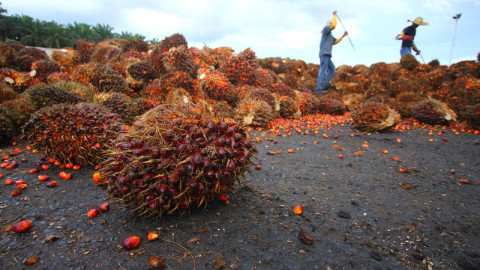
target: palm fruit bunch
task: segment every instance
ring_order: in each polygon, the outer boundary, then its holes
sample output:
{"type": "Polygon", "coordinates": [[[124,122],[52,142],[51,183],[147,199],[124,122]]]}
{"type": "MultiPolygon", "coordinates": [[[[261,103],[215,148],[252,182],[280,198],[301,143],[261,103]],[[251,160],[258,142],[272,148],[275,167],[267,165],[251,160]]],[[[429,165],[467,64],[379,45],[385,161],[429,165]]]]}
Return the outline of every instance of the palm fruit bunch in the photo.
{"type": "Polygon", "coordinates": [[[129,76],[130,76],[136,80],[140,81],[145,84],[146,84],[154,80],[156,76],[156,73],[152,66],[146,61],[140,61],[140,62],[129,65],[126,70],[129,76]]]}
{"type": "Polygon", "coordinates": [[[171,48],[174,47],[178,47],[182,45],[183,45],[188,48],[188,44],[185,38],[182,34],[177,33],[167,37],[165,37],[160,44],[160,52],[162,53],[167,51],[171,48]]]}
{"type": "Polygon", "coordinates": [[[371,80],[363,74],[355,74],[351,79],[352,83],[356,83],[359,85],[354,88],[349,89],[351,90],[355,90],[355,92],[347,92],[348,94],[355,93],[362,93],[367,89],[369,88],[371,80]]]}
{"type": "Polygon", "coordinates": [[[50,85],[61,88],[80,97],[81,98],[88,101],[92,101],[95,94],[94,91],[93,86],[89,84],[90,85],[85,85],[74,81],[68,80],[61,80],[55,83],[51,83],[50,85]]]}
{"type": "Polygon", "coordinates": [[[43,59],[45,60],[38,60],[32,63],[31,69],[32,69],[30,75],[36,79],[41,82],[47,82],[47,77],[52,73],[60,72],[60,67],[57,63],[53,61],[48,59],[43,59]]]}
{"type": "Polygon", "coordinates": [[[465,107],[461,114],[462,118],[462,119],[466,120],[468,125],[473,128],[477,130],[480,130],[480,102],[476,104],[470,105],[465,107]]]}
{"type": "Polygon", "coordinates": [[[346,110],[346,108],[342,100],[336,98],[330,97],[326,97],[324,98],[319,98],[316,104],[316,109],[319,113],[333,115],[341,115],[345,114],[346,110]]]}
{"type": "Polygon", "coordinates": [[[163,85],[160,79],[154,79],[154,80],[147,84],[142,90],[142,94],[148,97],[149,97],[161,100],[165,100],[165,98],[168,93],[168,92],[164,86],[163,88],[163,85]]]}
{"type": "Polygon", "coordinates": [[[195,64],[193,56],[189,49],[184,45],[179,45],[181,46],[171,48],[167,51],[162,54],[162,60],[167,72],[181,71],[186,73],[191,76],[194,77],[198,68],[199,67],[195,64]]]}
{"type": "Polygon", "coordinates": [[[220,101],[215,101],[215,102],[211,108],[211,112],[212,112],[214,116],[220,119],[229,118],[233,118],[234,114],[234,110],[232,106],[225,101],[223,100],[218,100],[220,101]]]}
{"type": "Polygon", "coordinates": [[[400,122],[400,115],[394,110],[389,107],[382,104],[378,102],[368,101],[355,107],[352,111],[351,115],[353,122],[353,126],[357,129],[369,132],[384,131],[389,129],[400,122]]]}
{"type": "Polygon", "coordinates": [[[50,84],[54,84],[56,83],[70,81],[71,79],[71,78],[68,74],[59,72],[55,72],[57,73],[51,73],[47,78],[47,83],[50,84]]]}
{"type": "Polygon", "coordinates": [[[3,146],[8,145],[15,134],[14,126],[13,125],[7,116],[5,111],[0,108],[0,146],[3,146]]]}
{"type": "Polygon", "coordinates": [[[31,71],[32,68],[32,64],[36,61],[49,59],[49,57],[46,52],[40,49],[32,47],[24,47],[18,51],[17,54],[18,57],[16,63],[17,69],[22,72],[27,72],[31,71]]]}
{"type": "Polygon", "coordinates": [[[112,113],[107,110],[91,103],[80,103],[73,106],[68,104],[58,104],[41,109],[35,112],[24,126],[22,132],[25,139],[34,147],[42,151],[48,156],[65,163],[69,162],[81,165],[95,165],[104,160],[105,157],[103,151],[109,148],[114,138],[116,137],[122,126],[118,120],[118,115],[112,113]]]}
{"type": "Polygon", "coordinates": [[[0,68],[0,81],[8,83],[15,91],[16,92],[20,93],[24,91],[30,84],[30,82],[28,74],[22,73],[9,68],[0,68]]]}
{"type": "Polygon", "coordinates": [[[275,93],[281,96],[288,96],[292,98],[295,98],[296,94],[295,94],[294,90],[285,84],[281,82],[277,82],[272,85],[270,90],[271,90],[272,93],[275,93]]]}
{"type": "Polygon", "coordinates": [[[251,143],[247,132],[235,123],[227,123],[213,118],[194,107],[166,105],[161,105],[142,115],[129,130],[121,134],[114,142],[114,147],[108,151],[108,158],[100,164],[98,184],[106,189],[110,196],[117,197],[129,207],[141,215],[161,216],[175,213],[184,214],[195,208],[206,207],[208,203],[219,198],[224,198],[238,180],[247,170],[256,150],[251,143]]]}
{"type": "Polygon", "coordinates": [[[238,98],[237,94],[229,80],[222,72],[208,68],[200,68],[197,72],[198,76],[196,77],[198,78],[196,82],[195,87],[198,91],[202,91],[210,98],[214,100],[223,100],[227,102],[232,105],[236,103],[238,98]]]}
{"type": "Polygon", "coordinates": [[[259,87],[267,88],[271,88],[273,84],[274,83],[278,80],[277,75],[271,70],[262,68],[258,68],[256,69],[255,69],[253,74],[254,78],[254,81],[252,85],[259,87]]]}
{"type": "Polygon", "coordinates": [[[72,81],[80,83],[84,85],[93,85],[89,82],[93,81],[93,78],[97,69],[101,66],[99,63],[91,62],[90,63],[78,65],[71,76],[72,81]]]}
{"type": "Polygon", "coordinates": [[[254,98],[265,101],[268,104],[274,109],[276,103],[275,98],[271,91],[266,88],[264,88],[248,86],[248,97],[254,98]]]}
{"type": "Polygon", "coordinates": [[[176,72],[166,73],[160,77],[160,84],[162,89],[163,87],[162,93],[166,93],[166,97],[172,93],[173,93],[175,89],[181,88],[187,91],[188,95],[197,98],[199,94],[197,90],[194,86],[194,81],[190,75],[185,72],[181,71],[174,71],[176,72]]]}
{"type": "Polygon", "coordinates": [[[21,97],[3,102],[0,104],[0,111],[3,111],[6,116],[11,122],[13,125],[15,130],[15,134],[19,134],[21,130],[21,126],[23,126],[29,119],[31,114],[35,112],[34,104],[33,106],[27,97],[21,97]]]}
{"type": "MultiPolygon", "coordinates": [[[[284,62],[281,58],[275,57],[277,58],[267,58],[260,60],[260,64],[263,68],[272,70],[277,74],[282,74],[286,72],[286,66],[284,62]]],[[[318,73],[318,69],[317,67],[317,71],[318,73]]]]}
{"type": "Polygon", "coordinates": [[[18,97],[18,93],[16,93],[13,89],[8,83],[4,81],[0,81],[0,103],[17,98],[18,97]]]}
{"type": "Polygon", "coordinates": [[[285,73],[283,74],[279,74],[278,76],[284,84],[285,84],[290,87],[294,89],[298,89],[298,77],[293,74],[289,73],[285,73]]]}
{"type": "Polygon", "coordinates": [[[167,72],[163,62],[162,53],[162,49],[160,45],[153,45],[149,52],[147,56],[147,60],[148,62],[159,75],[163,75],[167,72]]]}
{"type": "Polygon", "coordinates": [[[402,77],[391,83],[389,89],[394,96],[396,96],[401,93],[406,92],[417,92],[420,94],[421,90],[417,83],[413,80],[408,78],[402,77]]]}
{"type": "Polygon", "coordinates": [[[13,67],[13,66],[17,59],[17,54],[15,49],[11,47],[8,43],[2,42],[0,40],[0,68],[5,67],[13,67]]]}
{"type": "Polygon", "coordinates": [[[254,82],[254,71],[258,66],[255,54],[251,49],[248,48],[236,55],[229,56],[226,61],[221,65],[219,70],[225,74],[232,84],[237,85],[252,85],[254,82]]]}
{"type": "Polygon", "coordinates": [[[109,66],[100,66],[94,70],[93,77],[90,79],[90,83],[95,86],[98,92],[107,92],[111,91],[122,92],[127,92],[127,85],[125,80],[119,73],[109,66]]]}
{"type": "Polygon", "coordinates": [[[99,104],[105,107],[112,112],[118,114],[121,118],[126,124],[130,124],[136,116],[140,115],[139,107],[134,103],[132,98],[122,93],[114,92],[108,92],[106,93],[100,93],[96,94],[94,98],[94,102],[99,104]]]}
{"type": "Polygon", "coordinates": [[[71,74],[74,70],[79,63],[80,65],[80,56],[77,50],[74,50],[70,48],[64,48],[60,50],[53,50],[52,53],[52,59],[56,61],[59,64],[61,72],[69,74],[71,74]]]}
{"type": "Polygon", "coordinates": [[[457,116],[455,112],[448,107],[445,103],[439,101],[432,98],[428,98],[416,104],[412,109],[412,116],[420,122],[432,125],[447,125],[451,122],[456,121],[457,116]]]}
{"type": "Polygon", "coordinates": [[[82,102],[85,102],[85,100],[76,94],[68,91],[62,88],[51,85],[36,85],[32,86],[25,91],[25,94],[30,100],[37,110],[38,109],[55,104],[65,103],[70,104],[74,104],[82,102]]]}
{"type": "Polygon", "coordinates": [[[109,62],[114,60],[120,57],[122,53],[122,51],[120,47],[116,44],[111,44],[105,41],[98,44],[90,57],[90,61],[92,61],[103,65],[107,65],[109,62]]]}
{"type": "Polygon", "coordinates": [[[412,91],[408,91],[404,92],[400,92],[396,97],[395,100],[395,109],[400,113],[401,117],[405,118],[412,117],[412,110],[415,105],[419,102],[425,99],[425,97],[418,92],[412,91]]]}
{"type": "Polygon", "coordinates": [[[415,57],[411,54],[406,54],[402,56],[400,62],[401,67],[407,70],[412,71],[419,65],[419,63],[415,57]]]}
{"type": "Polygon", "coordinates": [[[93,53],[95,49],[95,44],[83,41],[84,40],[78,40],[77,43],[76,50],[78,53],[80,58],[80,62],[82,63],[86,63],[90,61],[90,58],[93,53]]]}
{"type": "Polygon", "coordinates": [[[252,98],[246,98],[239,102],[239,103],[235,109],[234,116],[235,120],[241,123],[245,126],[262,127],[266,127],[270,121],[274,118],[274,112],[272,108],[269,104],[264,101],[258,99],[252,98]]]}
{"type": "Polygon", "coordinates": [[[192,47],[190,49],[191,54],[192,52],[193,60],[199,68],[206,68],[213,67],[217,68],[218,66],[218,62],[217,64],[216,58],[212,53],[212,49],[205,45],[201,50],[197,49],[198,48],[192,47]]]}
{"type": "Polygon", "coordinates": [[[147,52],[149,48],[149,44],[146,42],[142,40],[138,39],[129,39],[124,45],[123,43],[122,50],[125,52],[133,50],[133,51],[142,52],[147,52]]]}
{"type": "Polygon", "coordinates": [[[317,98],[312,94],[304,92],[297,92],[297,94],[295,98],[294,99],[303,115],[313,114],[316,113],[317,109],[317,98]]]}
{"type": "Polygon", "coordinates": [[[301,113],[294,99],[288,96],[280,96],[279,98],[278,111],[281,117],[288,119],[300,117],[301,113]]]}

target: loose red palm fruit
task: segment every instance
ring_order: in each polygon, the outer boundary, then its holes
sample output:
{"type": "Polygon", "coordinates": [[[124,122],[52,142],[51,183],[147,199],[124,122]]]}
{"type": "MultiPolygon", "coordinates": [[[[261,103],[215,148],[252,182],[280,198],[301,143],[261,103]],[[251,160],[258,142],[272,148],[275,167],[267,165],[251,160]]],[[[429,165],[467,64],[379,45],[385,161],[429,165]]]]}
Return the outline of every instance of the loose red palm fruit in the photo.
{"type": "Polygon", "coordinates": [[[128,236],[122,243],[123,247],[127,250],[130,250],[135,248],[139,245],[140,241],[140,238],[136,236],[128,236]]]}
{"type": "Polygon", "coordinates": [[[100,209],[103,211],[108,211],[110,206],[111,205],[107,202],[105,202],[100,205],[100,209]]]}
{"type": "Polygon", "coordinates": [[[29,220],[25,220],[17,223],[13,226],[13,230],[18,233],[24,232],[30,229],[31,227],[31,222],[29,220]]]}
{"type": "Polygon", "coordinates": [[[92,209],[88,211],[87,215],[89,218],[93,218],[97,216],[99,212],[97,209],[92,209]]]}

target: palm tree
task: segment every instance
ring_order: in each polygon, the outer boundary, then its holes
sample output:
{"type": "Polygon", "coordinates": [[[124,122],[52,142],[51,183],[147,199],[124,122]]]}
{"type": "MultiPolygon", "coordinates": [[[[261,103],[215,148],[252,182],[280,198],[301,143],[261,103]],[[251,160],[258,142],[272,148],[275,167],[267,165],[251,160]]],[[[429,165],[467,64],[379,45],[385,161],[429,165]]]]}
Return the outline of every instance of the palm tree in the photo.
{"type": "Polygon", "coordinates": [[[68,24],[66,28],[66,33],[71,41],[72,44],[77,44],[75,43],[79,40],[83,40],[87,42],[91,42],[94,41],[94,33],[91,26],[85,23],[80,23],[74,22],[74,24],[68,24]]]}
{"type": "Polygon", "coordinates": [[[44,41],[44,45],[48,47],[55,48],[61,48],[70,45],[70,41],[67,36],[65,32],[66,32],[64,26],[56,23],[52,21],[53,22],[45,23],[46,33],[47,37],[44,41]]]}
{"type": "Polygon", "coordinates": [[[93,36],[95,43],[97,43],[106,39],[114,38],[115,36],[112,31],[114,29],[111,26],[102,24],[97,24],[97,25],[92,28],[92,29],[94,36],[93,36]]]}

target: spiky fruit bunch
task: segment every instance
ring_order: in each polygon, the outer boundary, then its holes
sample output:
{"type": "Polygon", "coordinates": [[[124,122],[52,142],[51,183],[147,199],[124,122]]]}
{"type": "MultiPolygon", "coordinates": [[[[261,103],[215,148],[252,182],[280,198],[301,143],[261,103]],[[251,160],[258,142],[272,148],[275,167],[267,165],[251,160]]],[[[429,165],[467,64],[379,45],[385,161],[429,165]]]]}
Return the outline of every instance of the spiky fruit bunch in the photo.
{"type": "Polygon", "coordinates": [[[17,54],[15,49],[11,47],[8,43],[0,42],[0,68],[3,67],[12,67],[17,59],[17,54]]]}
{"type": "Polygon", "coordinates": [[[219,70],[225,74],[232,84],[237,85],[252,85],[255,79],[254,75],[254,71],[258,66],[256,60],[255,54],[251,49],[247,48],[247,49],[243,51],[236,55],[229,57],[226,62],[221,65],[219,70]]]}
{"type": "Polygon", "coordinates": [[[354,108],[351,115],[353,122],[353,126],[358,129],[370,132],[381,131],[387,130],[400,122],[400,115],[394,110],[380,103],[376,102],[369,101],[362,104],[354,108]]]}
{"type": "Polygon", "coordinates": [[[0,146],[4,146],[9,144],[12,138],[14,137],[15,133],[14,127],[10,120],[4,115],[0,112],[0,146]]]}
{"type": "Polygon", "coordinates": [[[114,60],[120,57],[122,52],[121,48],[118,45],[114,44],[108,44],[108,43],[104,41],[104,42],[98,44],[90,57],[90,61],[92,61],[103,65],[107,65],[110,61],[114,60]]]}
{"type": "Polygon", "coordinates": [[[52,59],[56,61],[60,66],[62,72],[70,74],[72,73],[78,64],[80,64],[80,57],[79,52],[70,48],[63,48],[65,49],[57,50],[53,50],[52,53],[52,59]]]}
{"type": "MultiPolygon", "coordinates": [[[[286,66],[282,59],[277,57],[278,58],[267,58],[260,60],[260,64],[263,68],[272,70],[277,74],[281,74],[286,72],[286,66]]],[[[317,69],[317,74],[318,72],[318,67],[317,69]]]]}
{"type": "Polygon", "coordinates": [[[95,49],[95,44],[83,41],[84,40],[78,40],[77,43],[76,49],[80,57],[80,62],[82,63],[86,63],[90,61],[90,58],[93,53],[95,49]]]}
{"type": "Polygon", "coordinates": [[[268,104],[274,109],[275,107],[275,98],[271,91],[266,88],[254,87],[248,87],[249,97],[265,101],[268,104]]]}
{"type": "Polygon", "coordinates": [[[393,81],[390,85],[389,89],[395,96],[401,93],[408,92],[418,92],[420,95],[420,88],[416,82],[414,80],[406,78],[400,78],[397,80],[393,81]]]}
{"type": "Polygon", "coordinates": [[[228,124],[222,121],[217,121],[194,109],[182,106],[161,105],[149,111],[136,121],[130,129],[117,138],[107,160],[101,164],[99,184],[107,189],[111,196],[118,197],[126,204],[140,214],[161,216],[176,213],[184,214],[195,208],[204,206],[221,195],[228,192],[247,169],[256,150],[251,143],[245,130],[234,123],[228,124]]]}
{"type": "Polygon", "coordinates": [[[168,92],[165,87],[164,88],[160,79],[156,79],[146,85],[142,90],[145,96],[154,98],[162,100],[164,100],[168,92]]]}
{"type": "Polygon", "coordinates": [[[173,47],[177,47],[183,45],[188,48],[188,44],[185,38],[182,34],[177,33],[165,38],[162,41],[160,45],[160,51],[161,53],[166,52],[171,48],[173,47]]]}
{"type": "Polygon", "coordinates": [[[431,61],[428,63],[429,66],[433,68],[437,68],[440,64],[439,60],[437,59],[435,59],[431,61]]]}
{"type": "Polygon", "coordinates": [[[214,105],[211,108],[212,113],[218,118],[220,119],[229,118],[233,118],[234,114],[234,110],[232,106],[227,103],[226,101],[220,100],[221,101],[216,101],[214,105]]]}
{"type": "Polygon", "coordinates": [[[335,98],[330,97],[326,97],[324,98],[319,98],[317,104],[316,102],[317,107],[316,109],[319,113],[333,115],[341,115],[345,114],[346,110],[346,108],[342,100],[335,98]]]}
{"type": "Polygon", "coordinates": [[[390,74],[388,67],[388,65],[384,62],[378,62],[371,65],[367,73],[368,76],[376,75],[380,77],[388,77],[390,74]]]}
{"type": "Polygon", "coordinates": [[[45,51],[34,47],[24,47],[18,52],[18,56],[26,55],[30,55],[31,56],[36,60],[41,60],[48,59],[49,57],[45,51]]]}
{"type": "Polygon", "coordinates": [[[239,103],[235,109],[235,114],[234,119],[246,126],[262,127],[266,127],[270,121],[274,118],[274,112],[272,108],[269,104],[264,101],[252,98],[246,98],[239,102],[239,103]]]}
{"type": "Polygon", "coordinates": [[[316,97],[312,94],[304,92],[297,92],[295,99],[294,99],[303,115],[306,115],[316,113],[317,105],[317,101],[316,97]]]}
{"type": "Polygon", "coordinates": [[[73,106],[64,104],[59,104],[41,109],[34,113],[25,125],[22,130],[24,138],[28,140],[31,146],[43,151],[46,155],[65,163],[69,162],[81,165],[95,165],[104,160],[103,151],[110,147],[113,140],[122,127],[118,119],[118,115],[112,113],[105,109],[90,103],[80,103],[73,106]]]}
{"type": "Polygon", "coordinates": [[[411,54],[406,54],[401,57],[400,63],[402,67],[403,68],[407,70],[412,71],[419,65],[419,63],[415,57],[411,54]]]}
{"type": "Polygon", "coordinates": [[[4,113],[14,126],[15,132],[17,135],[20,131],[21,127],[27,122],[31,115],[35,110],[34,106],[27,97],[21,97],[12,100],[6,101],[0,104],[0,110],[6,112],[4,113]]]}
{"type": "Polygon", "coordinates": [[[457,116],[455,112],[450,109],[446,104],[431,98],[422,101],[416,104],[412,109],[412,116],[420,122],[429,124],[434,125],[448,125],[450,122],[455,121],[457,116]]]}
{"type": "Polygon", "coordinates": [[[197,77],[198,79],[196,83],[195,88],[199,90],[204,92],[209,98],[216,100],[223,100],[231,104],[235,104],[238,98],[236,93],[232,85],[227,77],[222,73],[218,71],[207,68],[202,68],[197,71],[198,75],[197,77]]]}
{"type": "Polygon", "coordinates": [[[28,55],[22,55],[17,58],[15,65],[17,70],[21,72],[27,72],[31,71],[31,69],[32,63],[36,61],[32,56],[28,55]]]}
{"type": "Polygon", "coordinates": [[[149,47],[149,44],[146,42],[142,40],[138,39],[129,39],[122,47],[123,51],[126,52],[131,50],[139,52],[147,52],[149,47]]]}
{"type": "Polygon", "coordinates": [[[0,81],[0,103],[17,98],[19,96],[7,82],[2,81],[1,83],[0,81]]]}
{"type": "Polygon", "coordinates": [[[38,60],[34,62],[33,62],[31,67],[32,71],[30,74],[33,77],[42,82],[47,82],[47,77],[52,73],[60,72],[60,66],[55,62],[51,60],[47,59],[43,60],[38,60]]]}
{"type": "Polygon", "coordinates": [[[413,117],[412,116],[412,110],[415,105],[419,102],[425,99],[420,93],[412,91],[408,91],[406,92],[402,92],[397,95],[395,99],[395,108],[400,114],[403,118],[413,117]]]}
{"type": "Polygon", "coordinates": [[[127,92],[127,86],[125,80],[119,73],[109,66],[100,66],[94,70],[93,76],[90,80],[90,83],[96,87],[98,92],[107,92],[111,91],[122,92],[127,92]]]}
{"type": "Polygon", "coordinates": [[[256,68],[253,73],[254,79],[253,85],[256,86],[266,88],[271,88],[273,84],[273,83],[277,82],[278,78],[276,74],[271,70],[262,68],[256,68]]]}
{"type": "Polygon", "coordinates": [[[130,76],[136,80],[140,81],[145,84],[149,83],[150,82],[155,79],[156,75],[156,73],[152,66],[146,61],[142,61],[140,62],[131,64],[126,69],[129,76],[130,76]]]}
{"type": "Polygon", "coordinates": [[[461,115],[464,120],[466,120],[468,125],[473,128],[477,130],[480,130],[480,104],[477,103],[477,104],[466,106],[464,110],[461,115]]]}
{"type": "Polygon", "coordinates": [[[51,73],[47,78],[47,83],[50,84],[54,84],[56,83],[70,81],[71,79],[71,78],[68,74],[59,72],[55,73],[51,73]]]}
{"type": "Polygon", "coordinates": [[[179,45],[181,46],[171,48],[167,51],[162,54],[162,60],[167,72],[181,71],[185,72],[191,76],[195,76],[198,68],[194,61],[194,57],[188,48],[184,45],[179,45]]]}
{"type": "Polygon", "coordinates": [[[280,96],[279,99],[279,103],[278,110],[281,117],[286,118],[298,118],[301,114],[301,113],[294,99],[288,96],[280,96]]]}
{"type": "Polygon", "coordinates": [[[29,83],[29,78],[27,74],[21,73],[9,68],[0,68],[0,81],[8,83],[16,92],[20,93],[24,91],[28,86],[30,82],[29,83]]]}
{"type": "Polygon", "coordinates": [[[61,88],[65,90],[70,93],[72,93],[87,101],[93,101],[93,98],[95,94],[94,91],[93,86],[89,85],[85,85],[80,83],[69,80],[61,80],[57,82],[50,85],[61,88]]]}
{"type": "Polygon", "coordinates": [[[29,98],[34,105],[36,109],[38,109],[55,104],[64,103],[70,104],[74,104],[82,102],[85,102],[85,100],[79,96],[62,88],[50,85],[39,85],[30,87],[25,93],[29,98]]]}
{"type": "Polygon", "coordinates": [[[272,85],[270,90],[271,90],[272,93],[275,93],[281,96],[288,96],[292,98],[295,98],[296,94],[295,94],[294,90],[285,84],[281,82],[277,82],[272,85]]]}
{"type": "Polygon", "coordinates": [[[194,87],[194,81],[192,77],[185,72],[178,71],[174,72],[165,74],[160,78],[161,87],[165,90],[161,91],[168,94],[167,95],[173,91],[178,88],[182,88],[186,90],[192,96],[197,96],[198,92],[194,87]]]}
{"type": "Polygon", "coordinates": [[[94,102],[100,104],[110,110],[110,111],[119,115],[125,123],[129,124],[133,121],[134,117],[139,115],[139,109],[137,105],[133,101],[130,97],[122,93],[114,92],[110,92],[106,93],[100,93],[96,94],[94,98],[94,102]]]}

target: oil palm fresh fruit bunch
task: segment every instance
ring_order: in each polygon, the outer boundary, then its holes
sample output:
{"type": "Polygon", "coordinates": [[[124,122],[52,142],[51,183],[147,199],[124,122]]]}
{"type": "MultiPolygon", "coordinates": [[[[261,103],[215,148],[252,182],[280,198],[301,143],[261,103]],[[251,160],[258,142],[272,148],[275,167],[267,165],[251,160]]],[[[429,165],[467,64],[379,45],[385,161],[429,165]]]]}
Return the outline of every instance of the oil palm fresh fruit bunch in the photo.
{"type": "Polygon", "coordinates": [[[129,124],[133,121],[134,117],[138,116],[140,112],[138,106],[134,103],[133,99],[126,95],[122,93],[114,92],[108,92],[106,93],[100,93],[96,94],[94,98],[94,102],[99,104],[105,107],[112,112],[118,114],[125,123],[129,124]]]}
{"type": "Polygon", "coordinates": [[[116,137],[122,126],[117,115],[92,103],[80,103],[75,105],[65,104],[59,104],[44,108],[35,112],[24,126],[22,130],[23,136],[29,142],[31,146],[42,151],[48,156],[65,163],[69,162],[81,165],[95,165],[104,160],[104,150],[108,149],[112,144],[113,139],[116,137]]]}
{"type": "Polygon", "coordinates": [[[147,52],[149,48],[149,44],[146,42],[140,39],[128,39],[127,41],[122,47],[123,52],[133,51],[140,52],[147,52]]]}
{"type": "Polygon", "coordinates": [[[13,69],[7,68],[0,68],[0,81],[8,83],[9,86],[13,88],[14,91],[18,93],[22,93],[30,84],[30,79],[28,74],[22,72],[18,72],[13,69]]]}
{"type": "Polygon", "coordinates": [[[48,59],[43,59],[45,60],[38,60],[32,63],[30,75],[36,79],[41,82],[47,82],[47,78],[50,74],[60,72],[60,67],[57,63],[53,61],[48,59]]]}
{"type": "Polygon", "coordinates": [[[419,121],[423,123],[434,125],[447,125],[452,122],[456,121],[457,116],[455,112],[448,107],[445,103],[439,101],[432,98],[429,98],[424,100],[417,103],[412,109],[412,116],[419,121]]]}
{"type": "Polygon", "coordinates": [[[228,78],[221,72],[217,70],[213,70],[208,68],[202,68],[197,71],[198,74],[196,82],[195,87],[198,91],[203,91],[209,99],[218,100],[216,101],[222,100],[227,102],[232,105],[236,104],[238,97],[236,92],[228,78]]]}
{"type": "Polygon", "coordinates": [[[317,99],[313,94],[304,92],[298,92],[297,90],[297,94],[294,99],[303,115],[313,114],[317,112],[317,99]]]}
{"type": "Polygon", "coordinates": [[[246,131],[235,123],[228,123],[217,120],[197,109],[192,107],[168,105],[160,105],[142,115],[132,126],[129,130],[121,134],[114,142],[114,147],[108,151],[108,158],[100,164],[100,168],[97,174],[97,184],[105,188],[111,197],[117,197],[136,212],[142,215],[150,215],[159,216],[176,213],[184,214],[195,208],[205,207],[211,201],[225,196],[247,169],[256,151],[250,140],[246,131]]]}
{"type": "Polygon", "coordinates": [[[342,100],[335,98],[330,97],[326,97],[324,98],[319,98],[316,104],[316,111],[323,114],[336,115],[341,115],[345,114],[346,110],[346,108],[342,100]]]}
{"type": "Polygon", "coordinates": [[[252,85],[255,79],[254,70],[259,67],[256,59],[255,54],[251,49],[248,48],[236,55],[231,56],[220,66],[219,70],[229,79],[232,84],[237,85],[252,85]]]}
{"type": "Polygon", "coordinates": [[[235,109],[234,119],[240,123],[246,126],[261,127],[266,127],[270,121],[274,118],[274,112],[271,106],[266,102],[258,99],[252,98],[246,98],[239,102],[239,103],[235,109]]]}
{"type": "Polygon", "coordinates": [[[407,70],[412,71],[419,65],[419,63],[415,57],[411,54],[406,54],[402,56],[400,62],[401,67],[407,70]]]}
{"type": "Polygon", "coordinates": [[[17,98],[19,96],[7,82],[3,81],[1,82],[0,83],[0,103],[17,98]]]}
{"type": "Polygon", "coordinates": [[[83,41],[84,40],[78,40],[77,43],[76,49],[78,52],[80,58],[80,62],[82,63],[86,63],[90,61],[90,58],[93,53],[95,49],[95,44],[83,41]]]}
{"type": "Polygon", "coordinates": [[[192,77],[196,75],[196,72],[198,68],[197,64],[194,61],[193,55],[188,48],[184,45],[179,45],[181,46],[171,48],[167,51],[162,53],[162,58],[163,64],[167,72],[171,72],[178,71],[185,72],[192,77]]]}
{"type": "Polygon", "coordinates": [[[280,96],[278,102],[278,111],[281,117],[287,119],[298,118],[301,114],[297,104],[294,99],[288,96],[280,96]]]}
{"type": "Polygon", "coordinates": [[[355,107],[352,111],[351,115],[354,127],[360,130],[367,131],[367,132],[384,131],[388,130],[393,127],[400,122],[400,115],[394,110],[389,107],[378,102],[368,101],[355,107]]]}
{"type": "Polygon", "coordinates": [[[0,68],[3,67],[13,67],[13,66],[17,59],[17,53],[15,49],[11,47],[8,43],[2,42],[0,40],[0,68]]]}
{"type": "Polygon", "coordinates": [[[98,92],[107,92],[111,91],[122,92],[127,92],[127,85],[125,80],[119,73],[109,66],[102,66],[95,68],[93,76],[90,80],[90,83],[95,86],[98,92]]]}
{"type": "Polygon", "coordinates": [[[36,85],[30,87],[25,91],[24,95],[28,97],[34,105],[36,109],[38,109],[55,104],[63,103],[74,104],[87,101],[76,94],[59,87],[51,85],[36,85]]]}
{"type": "Polygon", "coordinates": [[[29,119],[31,114],[35,112],[35,108],[28,98],[20,96],[19,98],[14,99],[6,101],[0,104],[0,111],[3,111],[3,114],[10,120],[13,125],[16,134],[20,134],[21,128],[29,119]]]}
{"type": "Polygon", "coordinates": [[[295,98],[296,94],[295,94],[294,90],[285,84],[281,82],[277,82],[273,84],[269,90],[273,93],[275,93],[281,96],[288,96],[292,98],[295,98]]]}
{"type": "Polygon", "coordinates": [[[160,44],[160,52],[162,53],[167,52],[170,48],[177,47],[183,45],[188,48],[188,44],[185,38],[182,34],[177,33],[167,37],[165,37],[160,44]]]}
{"type": "Polygon", "coordinates": [[[415,105],[419,102],[425,99],[425,97],[418,92],[414,91],[408,91],[404,92],[400,92],[396,97],[395,100],[395,108],[400,114],[403,118],[413,117],[412,116],[412,110],[415,105]]]}

